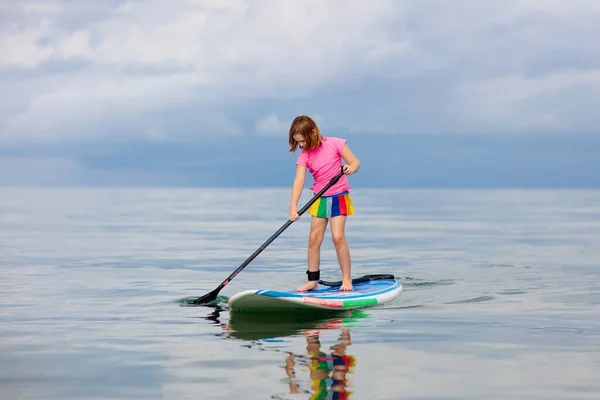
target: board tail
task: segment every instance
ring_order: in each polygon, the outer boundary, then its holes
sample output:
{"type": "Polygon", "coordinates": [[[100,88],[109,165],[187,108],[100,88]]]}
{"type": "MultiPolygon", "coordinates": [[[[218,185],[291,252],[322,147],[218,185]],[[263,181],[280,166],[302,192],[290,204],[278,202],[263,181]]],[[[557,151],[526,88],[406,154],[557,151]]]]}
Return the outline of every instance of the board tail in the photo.
{"type": "MultiPolygon", "coordinates": [[[[352,283],[366,282],[373,280],[394,280],[395,278],[393,274],[369,274],[361,277],[352,279],[352,283]]],[[[342,281],[336,281],[332,282],[320,280],[319,279],[318,283],[326,286],[342,286],[342,281]]]]}

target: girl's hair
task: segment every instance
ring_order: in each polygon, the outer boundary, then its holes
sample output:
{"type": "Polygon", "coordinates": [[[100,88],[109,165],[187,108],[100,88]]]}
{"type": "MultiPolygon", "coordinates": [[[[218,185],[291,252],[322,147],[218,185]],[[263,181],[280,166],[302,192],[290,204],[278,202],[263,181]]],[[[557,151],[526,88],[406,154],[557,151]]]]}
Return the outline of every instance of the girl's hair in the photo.
{"type": "Polygon", "coordinates": [[[318,147],[321,143],[323,138],[315,121],[308,116],[302,115],[295,118],[292,123],[289,132],[289,138],[290,152],[295,152],[298,147],[298,144],[293,137],[298,134],[302,135],[306,142],[305,150],[310,150],[318,147]]]}

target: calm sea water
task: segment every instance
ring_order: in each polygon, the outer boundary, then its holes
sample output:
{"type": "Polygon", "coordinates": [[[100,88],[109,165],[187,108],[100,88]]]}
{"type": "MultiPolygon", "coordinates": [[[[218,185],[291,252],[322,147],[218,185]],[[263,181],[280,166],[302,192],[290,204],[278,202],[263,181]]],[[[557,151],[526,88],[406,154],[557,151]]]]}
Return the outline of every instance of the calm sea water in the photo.
{"type": "MultiPolygon", "coordinates": [[[[570,190],[356,190],[353,195],[358,214],[348,220],[347,234],[352,253],[354,277],[369,273],[394,273],[406,287],[397,301],[385,306],[326,320],[283,318],[238,318],[228,312],[225,300],[235,292],[252,288],[293,288],[305,281],[305,258],[309,219],[305,217],[291,226],[221,292],[220,304],[212,307],[186,307],[181,300],[210,292],[286,221],[289,189],[2,189],[0,200],[0,390],[2,399],[307,399],[312,398],[403,399],[600,399],[600,191],[570,190]],[[348,368],[333,370],[333,360],[342,360],[348,368]]],[[[329,231],[322,247],[322,278],[340,279],[329,231]]],[[[308,201],[311,195],[305,191],[301,203],[308,201]]]]}

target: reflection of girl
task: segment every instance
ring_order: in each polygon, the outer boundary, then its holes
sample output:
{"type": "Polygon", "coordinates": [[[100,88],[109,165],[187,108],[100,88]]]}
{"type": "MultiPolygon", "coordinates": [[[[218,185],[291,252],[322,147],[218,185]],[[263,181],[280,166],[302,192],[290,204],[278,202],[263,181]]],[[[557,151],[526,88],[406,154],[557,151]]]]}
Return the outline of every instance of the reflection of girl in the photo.
{"type": "MultiPolygon", "coordinates": [[[[306,349],[309,357],[308,364],[311,381],[311,400],[338,399],[348,399],[351,393],[346,390],[347,382],[346,374],[352,370],[351,368],[355,366],[355,357],[346,354],[346,347],[351,344],[350,333],[348,329],[343,329],[338,343],[330,347],[332,353],[328,355],[321,350],[321,346],[319,338],[319,331],[305,331],[305,335],[307,342],[306,349]]],[[[295,354],[290,354],[286,360],[286,373],[290,380],[290,393],[293,394],[299,393],[299,388],[296,382],[296,376],[294,371],[295,361],[295,354]]]]}
{"type": "Polygon", "coordinates": [[[324,397],[319,396],[319,394],[327,394],[327,381],[331,368],[329,361],[330,359],[327,354],[321,351],[320,346],[321,346],[318,334],[313,334],[315,335],[306,336],[307,344],[306,349],[310,359],[309,365],[310,377],[312,382],[311,389],[316,394],[309,399],[319,399],[324,397]]]}
{"type": "MultiPolygon", "coordinates": [[[[339,337],[340,343],[331,346],[333,363],[333,368],[331,390],[337,392],[346,393],[346,375],[355,365],[355,357],[350,355],[346,355],[346,347],[351,344],[350,333],[348,329],[344,329],[339,337]]],[[[342,397],[347,399],[347,396],[342,397]]]]}

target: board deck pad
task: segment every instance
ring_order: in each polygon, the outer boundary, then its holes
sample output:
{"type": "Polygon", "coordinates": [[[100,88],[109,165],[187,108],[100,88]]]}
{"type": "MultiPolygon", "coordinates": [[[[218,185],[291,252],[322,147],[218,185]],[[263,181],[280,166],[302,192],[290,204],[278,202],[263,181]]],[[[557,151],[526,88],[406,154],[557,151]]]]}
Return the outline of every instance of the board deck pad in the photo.
{"type": "Polygon", "coordinates": [[[305,292],[298,292],[294,290],[281,291],[269,289],[247,290],[236,294],[229,299],[228,304],[232,310],[266,310],[312,309],[329,310],[348,310],[371,307],[389,302],[398,297],[402,289],[402,283],[396,279],[386,279],[384,280],[372,280],[353,283],[353,291],[340,291],[338,286],[327,286],[319,285],[319,289],[305,292]]]}

